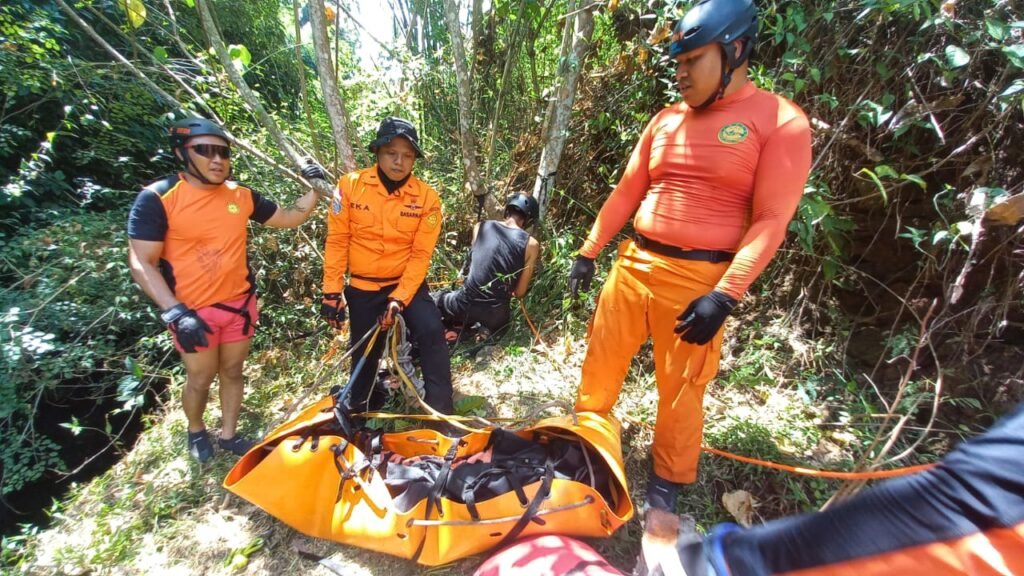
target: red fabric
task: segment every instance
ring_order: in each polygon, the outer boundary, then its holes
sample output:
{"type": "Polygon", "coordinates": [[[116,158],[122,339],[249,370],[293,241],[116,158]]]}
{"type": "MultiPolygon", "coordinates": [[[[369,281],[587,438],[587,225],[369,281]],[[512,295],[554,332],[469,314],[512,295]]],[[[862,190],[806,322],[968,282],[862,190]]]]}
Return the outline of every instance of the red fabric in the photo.
{"type": "MultiPolygon", "coordinates": [[[[211,306],[201,308],[196,311],[199,317],[203,319],[214,332],[205,334],[209,343],[207,347],[197,346],[195,351],[199,352],[215,348],[222,344],[227,344],[244,341],[252,337],[259,318],[257,299],[254,295],[250,300],[247,307],[252,321],[248,333],[243,332],[245,325],[245,319],[239,314],[211,306]]],[[[228,306],[239,310],[245,304],[246,296],[238,299],[222,303],[228,306]]],[[[177,340],[176,336],[172,330],[171,333],[174,345],[179,352],[185,352],[177,340]]]]}
{"type": "Polygon", "coordinates": [[[622,576],[622,573],[609,564],[592,548],[579,540],[559,535],[547,535],[528,538],[516,542],[493,555],[479,567],[473,576],[561,576],[569,574],[581,576],[622,576]]]}

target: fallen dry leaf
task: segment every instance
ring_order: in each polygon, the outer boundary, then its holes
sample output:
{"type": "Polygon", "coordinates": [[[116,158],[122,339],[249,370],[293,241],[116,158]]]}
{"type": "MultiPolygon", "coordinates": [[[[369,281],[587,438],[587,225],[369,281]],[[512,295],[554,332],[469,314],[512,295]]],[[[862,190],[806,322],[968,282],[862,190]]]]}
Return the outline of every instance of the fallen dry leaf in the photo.
{"type": "Polygon", "coordinates": [[[727,511],[731,514],[738,523],[744,527],[750,527],[752,524],[753,510],[756,504],[755,500],[749,492],[742,490],[736,490],[722,495],[722,502],[727,511]]]}

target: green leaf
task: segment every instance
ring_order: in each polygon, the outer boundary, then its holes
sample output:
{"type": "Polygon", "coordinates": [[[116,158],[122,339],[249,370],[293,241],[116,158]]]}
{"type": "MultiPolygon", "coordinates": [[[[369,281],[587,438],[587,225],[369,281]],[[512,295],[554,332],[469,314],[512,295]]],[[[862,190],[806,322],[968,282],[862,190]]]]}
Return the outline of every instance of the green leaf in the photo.
{"type": "Polygon", "coordinates": [[[897,178],[897,172],[891,167],[887,165],[879,165],[875,167],[874,173],[880,178],[897,178]]]}
{"type": "Polygon", "coordinates": [[[141,0],[122,0],[122,7],[125,11],[127,15],[128,21],[133,28],[138,28],[144,24],[146,19],[147,13],[146,8],[141,0]]]}
{"type": "Polygon", "coordinates": [[[856,175],[864,175],[874,182],[883,199],[883,202],[887,204],[888,200],[887,193],[883,184],[877,175],[871,170],[867,168],[862,168],[856,175]]]}
{"type": "Polygon", "coordinates": [[[970,60],[970,57],[964,49],[955,45],[950,45],[945,48],[945,55],[947,62],[951,68],[955,69],[960,68],[968,64],[970,60]]]}
{"type": "Polygon", "coordinates": [[[1024,69],[1024,43],[1020,43],[1007,47],[1003,47],[1002,51],[1014,66],[1024,69]]]}
{"type": "Polygon", "coordinates": [[[901,174],[900,179],[912,182],[916,184],[923,190],[927,190],[927,185],[925,181],[919,176],[914,174],[901,174]]]}
{"type": "Polygon", "coordinates": [[[479,396],[466,396],[455,402],[454,407],[456,413],[460,415],[472,415],[477,411],[486,408],[487,402],[486,398],[479,396]]]}
{"type": "Polygon", "coordinates": [[[245,45],[237,44],[233,44],[229,46],[229,55],[236,64],[241,63],[243,67],[248,67],[251,62],[251,54],[245,45]]]}
{"type": "Polygon", "coordinates": [[[168,52],[163,46],[158,46],[153,50],[153,54],[156,59],[161,62],[166,62],[169,58],[168,52]]]}
{"type": "Polygon", "coordinates": [[[990,18],[986,18],[985,25],[987,32],[997,41],[1001,42],[1006,38],[1008,31],[1007,23],[1002,21],[990,18]]]}
{"type": "Polygon", "coordinates": [[[1017,79],[1013,83],[997,96],[998,99],[1008,98],[1023,91],[1024,91],[1024,80],[1017,79]]]}
{"type": "Polygon", "coordinates": [[[190,8],[195,8],[195,0],[183,0],[186,5],[190,8]]]}

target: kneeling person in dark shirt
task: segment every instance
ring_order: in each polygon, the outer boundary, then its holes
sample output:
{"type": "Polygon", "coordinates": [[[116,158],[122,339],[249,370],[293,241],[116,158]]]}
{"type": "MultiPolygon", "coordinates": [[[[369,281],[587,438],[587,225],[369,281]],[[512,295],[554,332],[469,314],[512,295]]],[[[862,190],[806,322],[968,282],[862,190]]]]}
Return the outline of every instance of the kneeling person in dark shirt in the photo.
{"type": "Polygon", "coordinates": [[[526,232],[539,215],[539,203],[531,196],[520,193],[509,197],[505,207],[504,220],[489,220],[478,223],[474,228],[473,239],[467,266],[463,271],[465,278],[463,286],[457,290],[440,292],[434,296],[441,314],[446,328],[479,326],[492,333],[504,328],[510,320],[510,297],[522,298],[527,293],[540,253],[540,243],[526,232]]]}

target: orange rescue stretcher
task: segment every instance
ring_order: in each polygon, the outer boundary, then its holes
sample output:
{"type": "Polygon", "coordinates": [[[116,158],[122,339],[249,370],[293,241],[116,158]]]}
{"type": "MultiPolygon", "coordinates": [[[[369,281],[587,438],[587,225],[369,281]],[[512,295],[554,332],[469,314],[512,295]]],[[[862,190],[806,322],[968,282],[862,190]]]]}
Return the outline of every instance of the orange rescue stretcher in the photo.
{"type": "Polygon", "coordinates": [[[273,431],[237,462],[224,481],[225,488],[259,507],[304,534],[411,559],[427,566],[439,565],[505,545],[520,537],[548,534],[606,538],[634,515],[623,466],[618,421],[589,412],[545,419],[521,430],[491,428],[454,439],[428,429],[389,433],[352,429],[340,417],[332,394],[273,431]]]}

